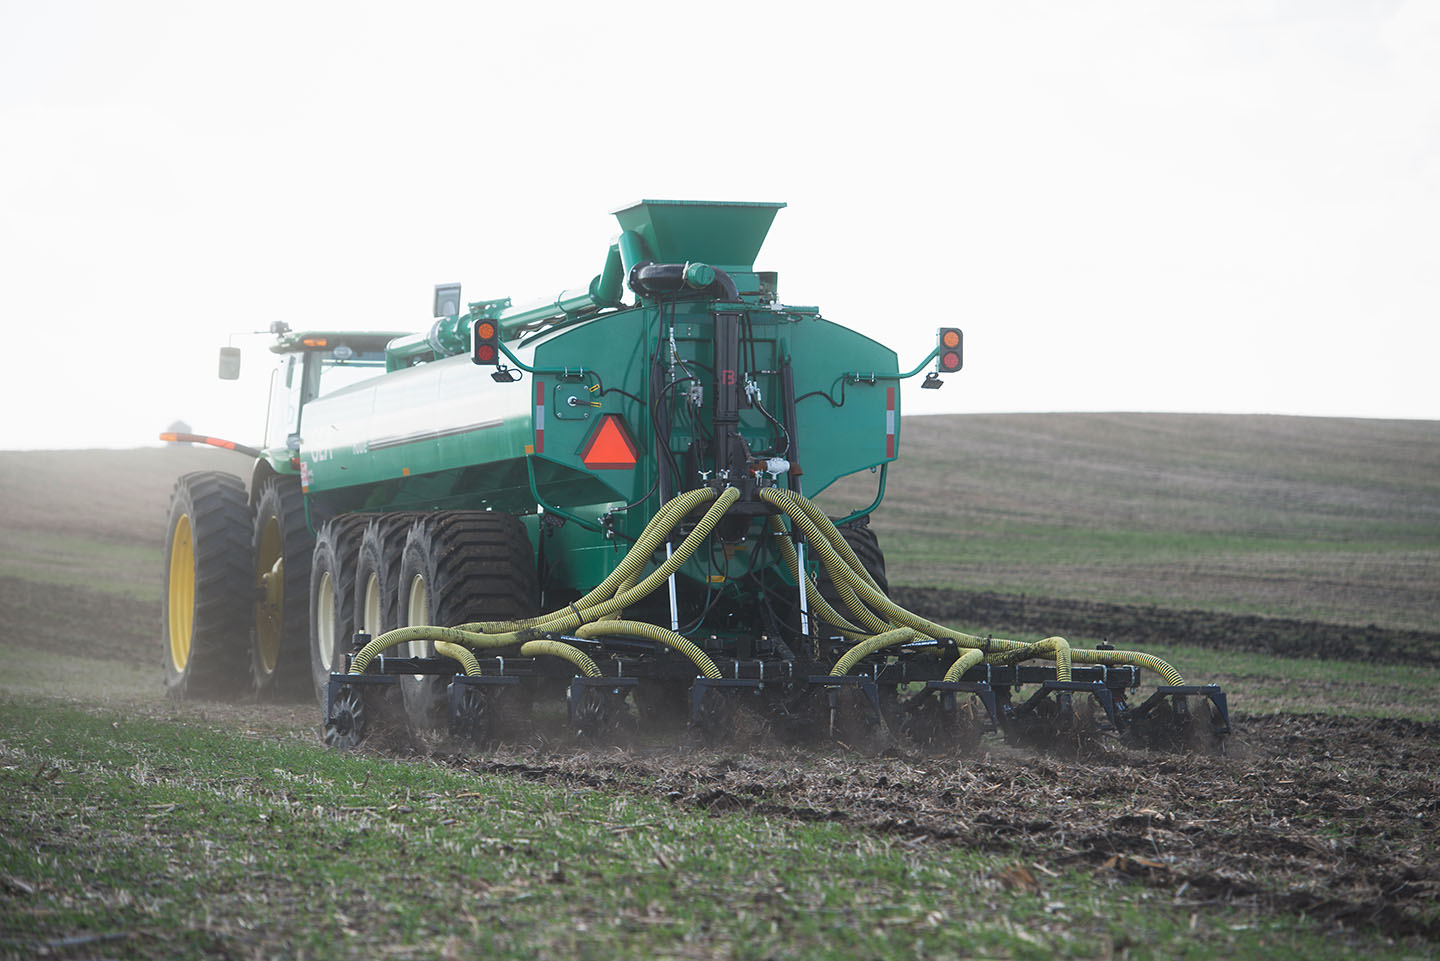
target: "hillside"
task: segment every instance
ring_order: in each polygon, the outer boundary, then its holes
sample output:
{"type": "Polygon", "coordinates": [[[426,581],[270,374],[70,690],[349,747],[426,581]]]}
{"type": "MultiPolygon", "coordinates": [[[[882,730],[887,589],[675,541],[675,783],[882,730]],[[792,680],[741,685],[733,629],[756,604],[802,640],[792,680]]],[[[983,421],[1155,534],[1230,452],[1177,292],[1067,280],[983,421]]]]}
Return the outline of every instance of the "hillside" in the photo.
{"type": "MultiPolygon", "coordinates": [[[[1440,614],[1440,423],[1257,416],[1134,414],[1023,414],[910,418],[903,424],[902,459],[890,473],[886,501],[874,523],[889,560],[892,581],[902,585],[1271,616],[1434,632],[1440,614]]],[[[871,500],[875,480],[864,477],[821,497],[833,514],[871,500]]]]}
{"type": "MultiPolygon", "coordinates": [[[[886,501],[873,522],[888,556],[890,578],[901,601],[972,629],[1044,631],[1245,646],[1268,631],[1282,639],[1256,642],[1261,649],[1303,654],[1309,644],[1331,656],[1355,646],[1433,658],[1440,605],[1440,423],[1218,415],[1064,414],[913,417],[903,423],[902,460],[890,473],[886,501]]],[[[170,489],[179,473],[200,469],[247,470],[245,458],[208,448],[0,452],[0,484],[6,507],[0,526],[0,600],[4,635],[62,630],[83,650],[148,658],[157,616],[165,515],[170,489]]],[[[819,501],[836,515],[873,499],[875,478],[865,474],[825,493],[819,501]]]]}

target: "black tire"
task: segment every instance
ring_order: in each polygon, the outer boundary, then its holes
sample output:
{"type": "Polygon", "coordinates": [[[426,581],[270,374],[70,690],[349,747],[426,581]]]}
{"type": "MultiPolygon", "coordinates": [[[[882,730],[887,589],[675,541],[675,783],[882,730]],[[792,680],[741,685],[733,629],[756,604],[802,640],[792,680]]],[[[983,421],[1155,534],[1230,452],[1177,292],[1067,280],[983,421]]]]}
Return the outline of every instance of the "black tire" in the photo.
{"type": "Polygon", "coordinates": [[[371,518],[359,534],[352,588],[353,610],[351,621],[353,631],[367,633],[373,638],[397,626],[396,613],[396,584],[407,530],[417,517],[424,516],[411,512],[398,512],[371,518]]]}
{"type": "Polygon", "coordinates": [[[344,669],[344,657],[351,649],[353,640],[355,573],[359,545],[367,517],[363,515],[342,515],[326,524],[317,536],[310,569],[309,608],[310,667],[316,696],[323,709],[330,674],[344,669]]]}
{"type": "MultiPolygon", "coordinates": [[[[508,620],[536,616],[538,593],[534,557],[528,534],[518,518],[499,512],[452,511],[433,514],[413,525],[407,535],[400,567],[397,608],[400,625],[428,624],[447,627],[475,621],[508,620]]],[[[399,684],[411,724],[422,730],[441,728],[448,718],[448,675],[403,675],[399,684]]],[[[423,642],[410,645],[411,656],[429,656],[434,646],[423,642]]]]}
{"type": "Polygon", "coordinates": [[[309,601],[310,569],[315,540],[307,525],[303,495],[297,477],[275,476],[265,482],[256,501],[252,531],[253,582],[255,589],[250,666],[252,685],[257,692],[299,697],[309,688],[309,601]]]}
{"type": "MultiPolygon", "coordinates": [[[[862,518],[838,528],[843,539],[856,555],[862,566],[874,580],[882,592],[888,596],[888,584],[884,556],[874,532],[868,527],[868,518],[862,518]]],[[[850,613],[823,564],[817,574],[816,581],[822,597],[843,617],[850,613]]]]}
{"type": "Polygon", "coordinates": [[[251,603],[250,520],[244,484],[237,476],[209,471],[183,475],[176,483],[170,504],[164,560],[165,596],[161,613],[165,688],[172,697],[232,697],[245,692],[245,666],[251,603]]]}

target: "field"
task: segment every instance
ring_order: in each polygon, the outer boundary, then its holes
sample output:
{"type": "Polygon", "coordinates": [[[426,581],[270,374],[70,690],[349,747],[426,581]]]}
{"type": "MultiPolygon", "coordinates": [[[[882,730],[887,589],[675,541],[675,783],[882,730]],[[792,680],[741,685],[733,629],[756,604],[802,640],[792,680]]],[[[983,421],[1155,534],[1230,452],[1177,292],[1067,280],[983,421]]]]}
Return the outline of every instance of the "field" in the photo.
{"type": "MultiPolygon", "coordinates": [[[[319,747],[314,704],[171,704],[160,694],[159,587],[164,514],[173,478],[190,469],[244,469],[241,457],[202,449],[0,453],[0,657],[0,791],[0,957],[775,957],[1436,957],[1440,947],[1440,478],[1440,423],[1182,415],[990,415],[910,419],[877,528],[900,603],[962,629],[1031,638],[1050,633],[1148,650],[1229,691],[1237,729],[1225,755],[1140,751],[1105,742],[1027,753],[994,741],[977,754],[945,757],[899,743],[871,756],[837,746],[704,748],[682,735],[621,746],[515,744],[478,756],[442,742],[393,742],[353,755],[319,747]]],[[[820,499],[834,514],[871,500],[875,478],[862,478],[820,499]]]]}

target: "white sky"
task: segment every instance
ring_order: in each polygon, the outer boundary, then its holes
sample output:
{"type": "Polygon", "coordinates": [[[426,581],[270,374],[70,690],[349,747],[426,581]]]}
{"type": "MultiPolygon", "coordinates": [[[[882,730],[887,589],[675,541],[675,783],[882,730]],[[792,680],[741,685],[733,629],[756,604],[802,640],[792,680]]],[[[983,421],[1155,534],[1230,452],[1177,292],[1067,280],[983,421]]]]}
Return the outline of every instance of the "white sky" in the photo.
{"type": "Polygon", "coordinates": [[[519,303],[589,281],[618,228],[608,212],[640,197],[785,201],[758,266],[780,271],[780,296],[889,343],[913,367],[942,323],[966,329],[966,370],[939,392],[906,390],[907,411],[1153,410],[1440,418],[1440,2],[1405,2],[831,3],[624,4],[100,3],[0,0],[0,316],[10,354],[0,386],[0,448],[140,445],[179,417],[201,431],[256,443],[262,429],[266,338],[241,338],[248,376],[238,384],[215,380],[215,353],[231,333],[270,324],[416,329],[428,324],[434,283],[461,280],[467,300],[509,295],[519,303]]]}

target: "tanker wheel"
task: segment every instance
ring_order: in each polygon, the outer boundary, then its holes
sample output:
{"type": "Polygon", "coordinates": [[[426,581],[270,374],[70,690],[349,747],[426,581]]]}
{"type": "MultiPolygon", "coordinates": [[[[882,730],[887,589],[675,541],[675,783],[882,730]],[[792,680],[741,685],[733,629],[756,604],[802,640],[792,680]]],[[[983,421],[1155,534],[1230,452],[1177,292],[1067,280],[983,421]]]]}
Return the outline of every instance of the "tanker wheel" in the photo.
{"type": "Polygon", "coordinates": [[[398,625],[396,602],[400,560],[407,530],[417,517],[426,516],[411,512],[397,512],[373,517],[356,536],[351,595],[352,599],[351,625],[353,631],[365,633],[375,638],[398,625]]]}
{"type": "Polygon", "coordinates": [[[326,524],[317,536],[310,569],[309,608],[310,667],[316,696],[323,708],[330,674],[344,669],[346,655],[352,648],[355,613],[354,594],[356,581],[355,574],[359,543],[367,517],[363,515],[343,515],[326,524]]]}
{"type": "Polygon", "coordinates": [[[310,568],[315,539],[307,525],[303,495],[297,478],[276,476],[264,483],[255,506],[252,542],[254,566],[254,618],[251,651],[251,680],[256,691],[298,696],[303,692],[308,674],[302,665],[307,662],[310,568]]]}
{"type": "MultiPolygon", "coordinates": [[[[533,551],[525,528],[517,518],[500,512],[452,511],[429,515],[426,520],[415,523],[407,533],[398,582],[401,620],[405,626],[423,625],[454,626],[468,622],[510,620],[535,616],[538,612],[538,593],[533,551]]],[[[409,720],[418,729],[439,729],[447,723],[449,675],[406,675],[401,677],[400,686],[409,720]]],[[[433,644],[421,641],[409,643],[409,655],[419,657],[433,655],[433,644]]]]}
{"type": "Polygon", "coordinates": [[[166,597],[161,611],[166,691],[176,699],[191,696],[231,697],[244,692],[248,610],[250,601],[249,514],[244,485],[237,476],[209,471],[186,474],[177,481],[171,500],[164,557],[166,597]]]}

